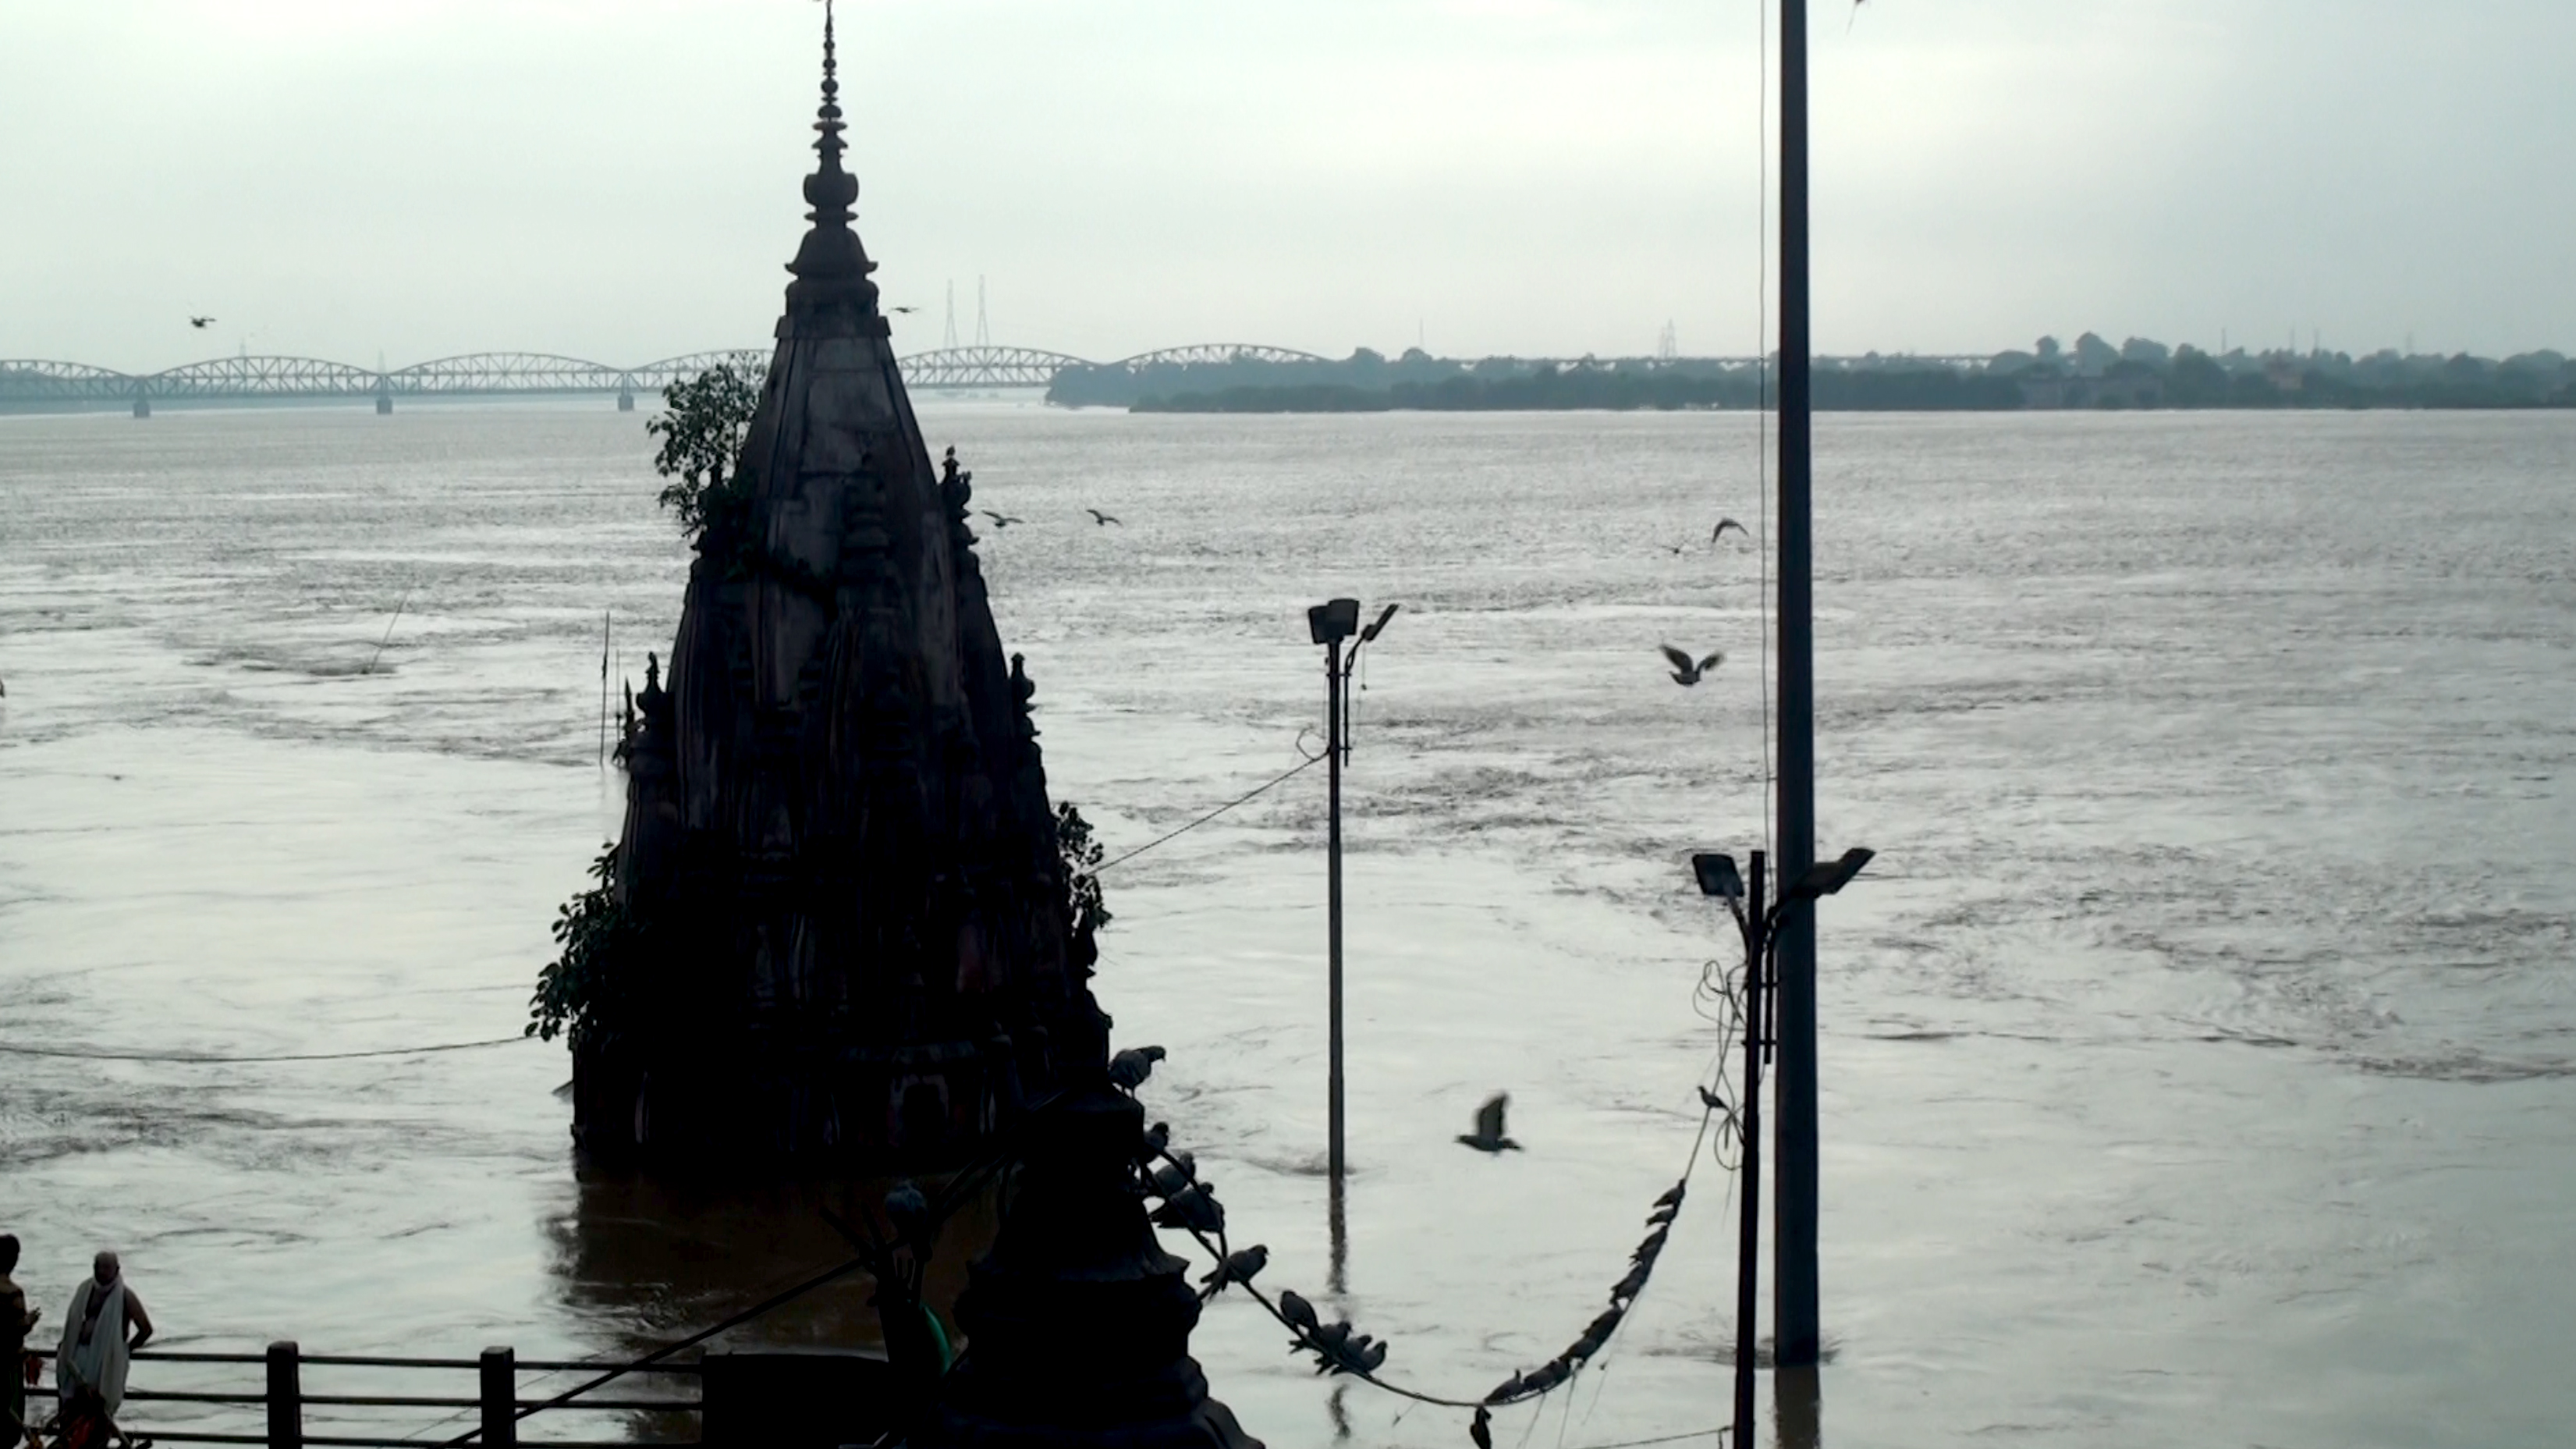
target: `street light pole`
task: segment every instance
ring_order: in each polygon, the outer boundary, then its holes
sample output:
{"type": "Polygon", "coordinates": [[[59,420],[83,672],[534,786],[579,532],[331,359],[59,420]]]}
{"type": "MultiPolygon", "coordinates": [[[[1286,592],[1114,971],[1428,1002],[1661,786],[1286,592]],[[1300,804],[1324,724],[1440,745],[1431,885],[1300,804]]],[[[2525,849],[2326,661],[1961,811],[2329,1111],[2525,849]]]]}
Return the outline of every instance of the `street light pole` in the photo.
{"type": "Polygon", "coordinates": [[[1339,1200],[1345,1174],[1345,1097],[1343,1019],[1343,884],[1341,814],[1341,777],[1346,749],[1342,704],[1342,641],[1339,635],[1326,640],[1328,812],[1328,1173],[1333,1196],[1339,1200]]]}
{"type": "MultiPolygon", "coordinates": [[[[1761,1174],[1761,1094],[1764,1062],[1778,1041],[1776,997],[1781,984],[1775,957],[1782,940],[1802,923],[1811,925],[1811,914],[1790,909],[1839,892],[1874,856],[1867,848],[1853,848],[1836,861],[1806,866],[1793,881],[1783,869],[1775,899],[1766,904],[1766,857],[1760,850],[1749,854],[1749,887],[1730,854],[1700,853],[1692,856],[1692,870],[1703,894],[1723,901],[1739,930],[1744,953],[1743,1018],[1743,1091],[1737,1119],[1742,1171],[1734,1390],[1734,1444],[1755,1444],[1755,1370],[1761,1174]]],[[[1779,1356],[1785,1341],[1775,1339],[1775,1369],[1796,1367],[1779,1356]]]]}
{"type": "Polygon", "coordinates": [[[1742,1183],[1738,1277],[1733,1445],[1755,1445],[1755,1375],[1761,1172],[1761,1046],[1765,1035],[1766,953],[1755,932],[1764,916],[1765,854],[1757,850],[1749,855],[1747,911],[1740,923],[1745,945],[1744,1068],[1744,1100],[1742,1110],[1742,1183]]]}
{"type": "Polygon", "coordinates": [[[1391,603],[1364,629],[1359,628],[1359,601],[1338,597],[1308,610],[1310,638],[1326,648],[1328,804],[1328,1173],[1337,1260],[1339,1255],[1342,1193],[1346,1166],[1343,1022],[1343,923],[1341,777],[1350,747],[1346,700],[1350,675],[1361,651],[1381,633],[1400,606],[1391,603]],[[1342,643],[1357,636],[1346,655],[1342,643]]]}

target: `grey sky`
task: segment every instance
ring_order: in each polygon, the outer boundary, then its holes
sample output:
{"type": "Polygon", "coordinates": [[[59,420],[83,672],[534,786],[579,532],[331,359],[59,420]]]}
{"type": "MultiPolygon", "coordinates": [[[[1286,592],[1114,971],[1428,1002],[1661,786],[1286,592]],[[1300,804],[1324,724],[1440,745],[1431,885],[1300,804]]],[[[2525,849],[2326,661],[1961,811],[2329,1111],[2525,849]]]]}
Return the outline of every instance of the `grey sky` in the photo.
{"type": "MultiPolygon", "coordinates": [[[[1253,340],[1340,354],[1354,346],[1559,355],[1647,353],[1668,319],[1691,354],[1755,350],[1756,0],[864,0],[842,6],[843,71],[865,236],[907,352],[938,345],[945,283],[971,338],[977,275],[988,277],[994,339],[1106,358],[1183,342],[1253,340]]],[[[766,339],[798,232],[822,11],[807,0],[0,0],[0,352],[146,370],[241,348],[394,364],[483,349],[543,349],[619,363],[766,339]]],[[[2576,6],[2556,0],[1877,0],[1815,4],[1818,346],[1826,350],[1992,351],[2052,330],[2275,346],[2315,326],[2328,346],[2500,352],[2575,344],[2576,6]]]]}

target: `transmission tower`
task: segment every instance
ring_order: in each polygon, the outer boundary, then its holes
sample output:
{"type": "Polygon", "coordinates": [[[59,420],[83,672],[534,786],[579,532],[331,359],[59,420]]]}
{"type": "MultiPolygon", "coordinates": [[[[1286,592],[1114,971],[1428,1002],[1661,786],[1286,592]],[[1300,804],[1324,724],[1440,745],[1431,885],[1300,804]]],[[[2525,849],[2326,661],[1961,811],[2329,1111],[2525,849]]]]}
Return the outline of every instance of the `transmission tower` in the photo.
{"type": "Polygon", "coordinates": [[[975,333],[975,342],[978,347],[988,346],[990,342],[985,301],[985,278],[979,274],[977,300],[977,315],[975,333]]]}
{"type": "Polygon", "coordinates": [[[1674,324],[1668,320],[1664,325],[1659,336],[1657,354],[1659,358],[1669,360],[1678,357],[1677,333],[1674,324]]]}
{"type": "Polygon", "coordinates": [[[954,282],[952,278],[947,284],[946,297],[946,312],[942,349],[955,349],[958,345],[958,339],[955,310],[954,282]]]}

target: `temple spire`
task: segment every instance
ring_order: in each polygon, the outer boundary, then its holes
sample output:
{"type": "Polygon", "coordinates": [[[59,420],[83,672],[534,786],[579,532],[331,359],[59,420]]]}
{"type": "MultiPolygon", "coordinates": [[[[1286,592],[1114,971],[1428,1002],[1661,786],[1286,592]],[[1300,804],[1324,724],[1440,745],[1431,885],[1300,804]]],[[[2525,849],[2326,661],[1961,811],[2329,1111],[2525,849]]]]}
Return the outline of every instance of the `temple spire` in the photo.
{"type": "Polygon", "coordinates": [[[874,268],[851,225],[859,189],[856,179],[842,168],[844,122],[839,104],[834,20],[830,0],[826,0],[820,104],[815,125],[818,166],[802,185],[812,224],[788,270],[799,279],[789,290],[790,304],[848,300],[860,302],[862,313],[873,313],[877,289],[864,279],[874,268]]]}

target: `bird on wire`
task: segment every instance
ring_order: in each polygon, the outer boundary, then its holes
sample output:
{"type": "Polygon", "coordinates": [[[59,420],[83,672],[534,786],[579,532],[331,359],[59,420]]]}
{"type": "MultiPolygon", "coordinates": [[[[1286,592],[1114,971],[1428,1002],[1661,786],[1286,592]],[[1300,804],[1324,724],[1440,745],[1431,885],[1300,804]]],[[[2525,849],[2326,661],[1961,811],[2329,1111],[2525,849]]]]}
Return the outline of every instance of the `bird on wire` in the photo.
{"type": "Polygon", "coordinates": [[[1725,656],[1722,651],[1713,652],[1695,661],[1690,655],[1668,644],[1660,646],[1663,655],[1672,667],[1671,676],[1676,683],[1685,687],[1695,686],[1707,673],[1722,664],[1725,656]]]}
{"type": "Polygon", "coordinates": [[[1026,520],[987,509],[979,511],[984,513],[993,522],[993,526],[998,530],[1026,520]]]}
{"type": "Polygon", "coordinates": [[[1195,1180],[1195,1167],[1193,1155],[1185,1151],[1173,1155],[1171,1161],[1153,1167],[1147,1175],[1147,1185],[1153,1195],[1168,1200],[1186,1190],[1195,1180]]]}
{"type": "Polygon", "coordinates": [[[218,318],[211,316],[192,315],[189,318],[190,325],[196,330],[205,330],[218,318]]]}
{"type": "Polygon", "coordinates": [[[1091,515],[1098,526],[1123,525],[1121,520],[1098,509],[1086,507],[1085,511],[1091,515]]]}
{"type": "Polygon", "coordinates": [[[1455,1141],[1486,1153],[1495,1155],[1506,1150],[1521,1150],[1520,1144],[1505,1134],[1505,1116],[1509,1098],[1507,1093],[1497,1093],[1483,1104],[1476,1113],[1474,1134],[1459,1134],[1455,1141]]]}
{"type": "Polygon", "coordinates": [[[1156,1226],[1192,1229],[1203,1234],[1213,1234],[1222,1231],[1224,1220],[1222,1205],[1213,1197],[1213,1183],[1203,1181],[1192,1184],[1167,1199],[1149,1218],[1156,1226]]]}
{"type": "Polygon", "coordinates": [[[1733,528],[1740,534],[1750,538],[1749,530],[1738,521],[1730,517],[1721,518],[1712,530],[1711,541],[1712,547],[1718,542],[1726,529],[1733,528]]]}
{"type": "Polygon", "coordinates": [[[1231,1253],[1217,1266],[1198,1280],[1205,1286],[1200,1296],[1202,1301],[1209,1300],[1231,1283],[1249,1284],[1267,1265],[1268,1257],[1266,1246],[1257,1244],[1231,1253]]]}
{"type": "Polygon", "coordinates": [[[1309,1330],[1317,1329],[1319,1323],[1318,1316],[1309,1301],[1293,1290],[1283,1290],[1279,1297],[1279,1311],[1293,1326],[1309,1330]]]}

